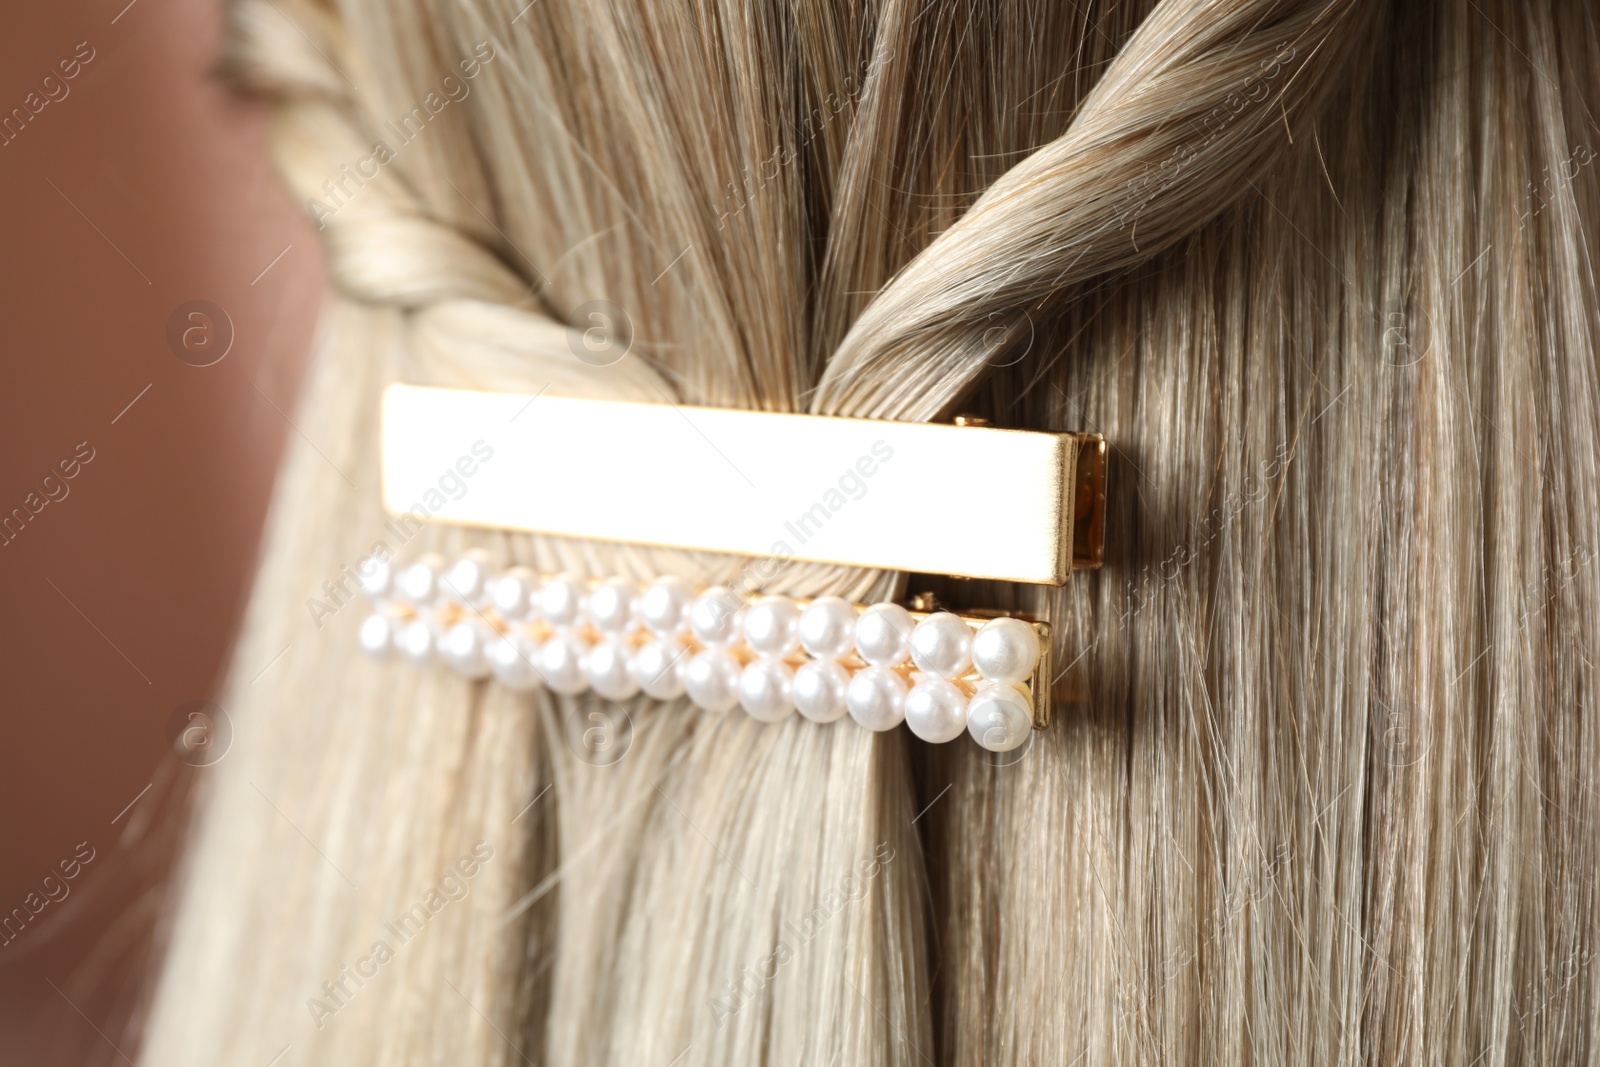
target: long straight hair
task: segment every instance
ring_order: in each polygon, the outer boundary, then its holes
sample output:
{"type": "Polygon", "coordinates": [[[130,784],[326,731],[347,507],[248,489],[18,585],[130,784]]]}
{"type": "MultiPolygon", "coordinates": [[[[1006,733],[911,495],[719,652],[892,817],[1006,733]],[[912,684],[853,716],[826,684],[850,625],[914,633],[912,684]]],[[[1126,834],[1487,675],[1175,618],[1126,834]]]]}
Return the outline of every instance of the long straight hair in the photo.
{"type": "MultiPolygon", "coordinates": [[[[322,232],[334,284],[226,701],[236,741],[208,775],[142,1045],[146,1064],[737,1063],[1593,1062],[1600,1047],[1595,811],[1600,802],[1600,308],[1593,259],[1600,233],[1600,38],[1594,6],[1553,0],[998,0],[793,0],[785,5],[706,0],[237,0],[227,69],[240,89],[270,99],[280,170],[322,232]],[[778,727],[641,698],[615,709],[358,659],[349,569],[367,555],[486,547],[500,564],[713,583],[747,573],[739,559],[386,522],[377,495],[376,398],[393,380],[920,421],[971,410],[1003,426],[1104,432],[1113,447],[1107,566],[1048,593],[963,582],[961,598],[1050,612],[1057,624],[1056,724],[1011,756],[794,719],[778,727]]],[[[902,593],[905,576],[799,564],[765,577],[764,589],[876,599],[902,593]]],[[[929,502],[929,522],[1005,523],[1006,504],[975,490],[929,502]]]]}

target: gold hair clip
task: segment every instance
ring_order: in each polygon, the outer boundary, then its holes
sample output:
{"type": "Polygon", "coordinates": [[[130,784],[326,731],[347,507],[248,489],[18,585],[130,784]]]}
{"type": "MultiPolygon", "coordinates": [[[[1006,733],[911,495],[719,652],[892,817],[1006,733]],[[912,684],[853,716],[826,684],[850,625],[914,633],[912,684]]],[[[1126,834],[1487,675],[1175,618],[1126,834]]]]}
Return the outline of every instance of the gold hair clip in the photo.
{"type": "MultiPolygon", "coordinates": [[[[769,561],[830,563],[954,576],[1061,584],[1073,570],[1102,562],[1106,442],[1097,435],[995,430],[972,419],[934,425],[395,386],[385,393],[382,429],[384,502],[398,524],[432,521],[752,556],[769,561]],[[963,512],[950,508],[951,498],[974,502],[963,512]]],[[[737,705],[764,722],[797,712],[822,723],[850,716],[871,730],[891,729],[903,721],[925,741],[949,741],[965,732],[992,751],[1009,751],[1050,722],[1050,625],[1045,621],[978,612],[941,612],[927,595],[911,604],[856,605],[837,598],[744,597],[724,586],[694,591],[675,577],[660,577],[642,589],[627,580],[536,574],[521,566],[493,574],[485,554],[474,550],[450,565],[435,555],[401,566],[386,557],[362,560],[359,577],[376,608],[359,630],[362,648],[379,658],[397,652],[420,665],[442,660],[467,678],[495,677],[511,687],[625,699],[641,692],[661,700],[685,695],[706,711],[726,711],[737,705]]]]}
{"type": "Polygon", "coordinates": [[[382,416],[383,499],[388,512],[448,523],[756,557],[1053,585],[1065,584],[1074,568],[1099,565],[1105,470],[1104,440],[1096,435],[993,429],[969,419],[952,426],[392,385],[384,393],[382,416]]]}

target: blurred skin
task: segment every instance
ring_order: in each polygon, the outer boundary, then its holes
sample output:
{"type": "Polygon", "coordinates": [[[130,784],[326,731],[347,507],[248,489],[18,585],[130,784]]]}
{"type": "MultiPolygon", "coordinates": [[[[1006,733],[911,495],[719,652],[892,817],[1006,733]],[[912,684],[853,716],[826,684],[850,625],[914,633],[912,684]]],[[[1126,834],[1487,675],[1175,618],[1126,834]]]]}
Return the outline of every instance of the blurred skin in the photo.
{"type": "Polygon", "coordinates": [[[156,907],[193,786],[207,770],[178,761],[171,746],[174,710],[194,699],[213,699],[248,588],[276,463],[288,433],[323,282],[317,237],[276,181],[265,154],[263,111],[234,100],[213,77],[223,21],[214,0],[90,0],[73,4],[12,4],[0,18],[0,117],[47,102],[0,150],[4,245],[0,266],[0,512],[48,501],[0,551],[0,916],[55,895],[0,953],[0,1064],[122,1063],[138,1054],[127,1020],[148,985],[156,907]],[[169,343],[169,318],[194,299],[223,308],[233,336],[224,357],[206,367],[230,329],[213,314],[181,320],[174,336],[194,346],[185,363],[169,343]]]}

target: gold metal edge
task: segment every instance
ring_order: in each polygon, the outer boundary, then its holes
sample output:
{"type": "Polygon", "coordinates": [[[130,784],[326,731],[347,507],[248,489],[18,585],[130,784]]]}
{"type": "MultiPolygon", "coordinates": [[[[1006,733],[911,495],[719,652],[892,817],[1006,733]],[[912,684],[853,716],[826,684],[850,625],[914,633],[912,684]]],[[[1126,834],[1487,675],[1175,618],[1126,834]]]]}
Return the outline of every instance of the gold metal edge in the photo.
{"type": "Polygon", "coordinates": [[[1053,631],[1049,623],[1035,621],[1032,625],[1039,636],[1042,651],[1030,681],[1030,688],[1033,701],[1033,730],[1043,730],[1048,728],[1052,720],[1053,686],[1053,631]]]}
{"type": "Polygon", "coordinates": [[[1096,433],[1072,434],[1078,441],[1074,483],[1073,526],[1071,541],[1071,566],[1073,570],[1098,568],[1103,564],[1107,469],[1107,444],[1103,435],[1096,433]]]}

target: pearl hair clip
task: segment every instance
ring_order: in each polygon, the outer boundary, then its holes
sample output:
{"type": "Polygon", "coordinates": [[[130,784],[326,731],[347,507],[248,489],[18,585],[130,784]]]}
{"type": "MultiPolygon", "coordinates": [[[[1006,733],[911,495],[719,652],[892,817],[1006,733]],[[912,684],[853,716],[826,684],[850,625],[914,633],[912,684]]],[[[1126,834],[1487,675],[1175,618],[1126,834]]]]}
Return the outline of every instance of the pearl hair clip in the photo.
{"type": "MultiPolygon", "coordinates": [[[[927,424],[395,385],[384,392],[381,430],[383,500],[396,533],[408,538],[425,521],[753,557],[752,588],[771,579],[762,564],[823,563],[934,575],[1056,585],[1102,562],[1107,445],[1100,435],[995,429],[974,418],[927,424]]],[[[361,579],[377,610],[361,624],[360,643],[372,655],[402,654],[420,665],[442,660],[467,678],[495,677],[510,687],[625,699],[640,692],[662,700],[684,695],[707,712],[742,707],[760,721],[776,722],[795,712],[824,723],[850,716],[870,730],[888,730],[903,722],[925,741],[951,741],[964,730],[990,751],[1011,751],[1050,721],[1050,627],[1046,621],[939,610],[928,595],[906,606],[764,596],[749,600],[722,586],[696,591],[674,577],[660,577],[641,590],[626,580],[536,574],[518,566],[494,575],[485,555],[474,551],[449,564],[433,555],[399,566],[368,558],[361,579]]]]}
{"type": "Polygon", "coordinates": [[[706,712],[726,712],[738,706],[760,722],[776,723],[796,713],[823,724],[849,716],[868,730],[885,731],[904,723],[925,742],[949,742],[965,732],[988,751],[1009,752],[1025,742],[1033,728],[1048,726],[1049,625],[1017,618],[965,616],[943,611],[913,611],[892,602],[861,607],[834,596],[807,600],[771,594],[747,600],[725,586],[694,592],[676,577],[659,578],[642,588],[624,579],[584,580],[567,574],[541,575],[517,565],[496,574],[482,550],[470,550],[450,565],[433,553],[404,564],[369,556],[357,568],[362,587],[375,609],[359,626],[359,644],[374,659],[399,654],[420,666],[442,663],[468,679],[494,678],[517,691],[545,688],[569,696],[591,691],[617,702],[642,693],[662,701],[685,695],[706,712]]]}

